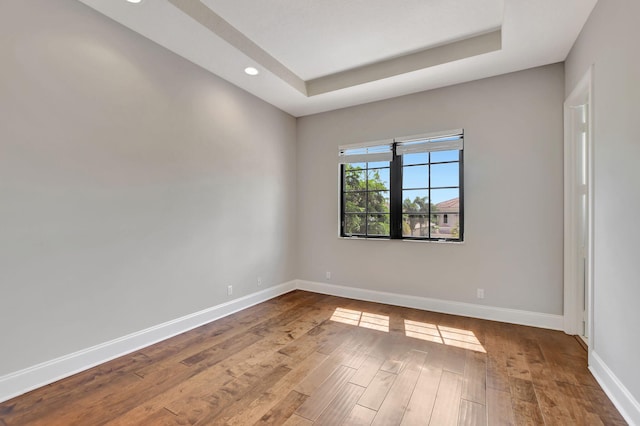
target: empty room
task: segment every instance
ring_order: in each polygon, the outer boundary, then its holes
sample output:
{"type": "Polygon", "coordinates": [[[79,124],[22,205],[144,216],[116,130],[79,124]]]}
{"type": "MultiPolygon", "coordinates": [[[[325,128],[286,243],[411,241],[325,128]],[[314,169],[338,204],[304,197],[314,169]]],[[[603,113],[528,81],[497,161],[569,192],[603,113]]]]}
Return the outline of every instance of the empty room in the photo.
{"type": "Polygon", "coordinates": [[[0,425],[627,425],[640,425],[640,308],[640,259],[633,245],[640,240],[640,137],[640,3],[636,0],[326,0],[4,0],[0,2],[0,425]]]}

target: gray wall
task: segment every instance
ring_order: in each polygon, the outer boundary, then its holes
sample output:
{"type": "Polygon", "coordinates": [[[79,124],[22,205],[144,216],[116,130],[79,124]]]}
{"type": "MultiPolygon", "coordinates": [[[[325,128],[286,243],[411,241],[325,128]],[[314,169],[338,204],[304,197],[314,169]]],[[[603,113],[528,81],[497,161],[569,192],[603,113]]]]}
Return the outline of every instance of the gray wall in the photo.
{"type": "Polygon", "coordinates": [[[368,289],[562,315],[563,179],[563,138],[562,109],[564,86],[563,64],[556,64],[525,71],[374,103],[306,117],[298,119],[298,274],[301,279],[326,283],[325,272],[332,271],[331,283],[368,289]],[[465,242],[461,244],[426,243],[398,241],[349,240],[338,238],[338,180],[337,149],[339,145],[455,128],[465,128],[465,242]],[[480,301],[475,298],[477,287],[485,288],[486,299],[480,301]]]}
{"type": "Polygon", "coordinates": [[[594,63],[594,222],[594,291],[595,295],[594,318],[595,333],[590,342],[594,350],[636,399],[640,401],[640,370],[637,365],[640,342],[637,338],[637,327],[640,322],[640,287],[639,283],[640,269],[637,246],[640,236],[639,216],[640,206],[640,169],[637,164],[640,157],[639,127],[640,107],[640,50],[638,46],[640,31],[637,20],[640,15],[640,2],[633,0],[600,0],[596,6],[566,61],[566,90],[568,95],[590,66],[594,63]]]}
{"type": "Polygon", "coordinates": [[[133,33],[74,0],[7,0],[0,2],[0,290],[0,376],[7,373],[152,326],[227,301],[226,284],[233,284],[235,298],[256,291],[256,276],[262,276],[265,287],[295,279],[295,119],[133,33]]]}

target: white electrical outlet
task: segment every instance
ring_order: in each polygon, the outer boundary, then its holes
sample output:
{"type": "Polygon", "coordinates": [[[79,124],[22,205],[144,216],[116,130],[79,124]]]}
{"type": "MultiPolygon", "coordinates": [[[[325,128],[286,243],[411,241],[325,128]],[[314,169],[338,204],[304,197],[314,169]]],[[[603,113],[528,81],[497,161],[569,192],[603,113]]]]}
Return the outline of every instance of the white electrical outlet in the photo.
{"type": "Polygon", "coordinates": [[[325,275],[327,280],[330,280],[331,278],[331,273],[330,271],[326,271],[326,274],[325,275]]]}
{"type": "Polygon", "coordinates": [[[262,286],[262,279],[263,278],[259,277],[257,279],[257,286],[262,286]]]}
{"type": "Polygon", "coordinates": [[[227,292],[229,296],[232,295],[233,291],[233,287],[232,285],[228,285],[227,290],[227,292]]]}
{"type": "Polygon", "coordinates": [[[477,298],[480,299],[484,299],[485,295],[484,293],[484,289],[478,288],[477,291],[477,298]]]}

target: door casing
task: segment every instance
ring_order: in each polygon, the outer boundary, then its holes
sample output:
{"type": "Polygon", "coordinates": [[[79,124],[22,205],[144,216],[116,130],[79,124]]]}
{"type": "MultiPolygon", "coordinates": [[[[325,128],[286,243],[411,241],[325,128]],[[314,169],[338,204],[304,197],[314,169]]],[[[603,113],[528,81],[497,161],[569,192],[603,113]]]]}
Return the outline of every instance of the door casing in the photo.
{"type": "Polygon", "coordinates": [[[587,335],[589,348],[593,348],[594,342],[593,324],[594,320],[593,311],[593,212],[594,199],[593,170],[593,110],[593,67],[592,65],[564,102],[564,292],[564,332],[574,335],[587,335]],[[586,138],[586,177],[587,211],[584,280],[584,296],[582,292],[582,285],[579,281],[578,269],[581,265],[581,255],[578,240],[580,222],[578,204],[578,194],[580,190],[578,183],[577,169],[577,157],[579,153],[576,147],[575,140],[577,131],[581,131],[572,119],[575,109],[585,104],[587,109],[586,138]],[[582,323],[584,319],[585,324],[583,329],[582,323]]]}

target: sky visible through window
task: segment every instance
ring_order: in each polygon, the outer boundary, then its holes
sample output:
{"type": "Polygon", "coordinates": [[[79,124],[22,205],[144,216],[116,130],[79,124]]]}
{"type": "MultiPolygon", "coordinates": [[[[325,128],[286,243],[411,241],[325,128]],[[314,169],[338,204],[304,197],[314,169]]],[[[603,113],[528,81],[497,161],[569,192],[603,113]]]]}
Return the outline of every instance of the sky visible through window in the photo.
{"type": "MultiPolygon", "coordinates": [[[[428,188],[428,168],[431,167],[431,187],[457,187],[452,189],[431,189],[431,203],[436,204],[459,197],[459,163],[434,164],[430,166],[417,164],[427,163],[429,153],[404,154],[403,166],[403,200],[407,198],[424,197],[428,198],[429,191],[425,189],[411,189],[415,188],[428,188]]],[[[455,150],[449,151],[439,151],[431,153],[431,163],[451,161],[459,161],[459,151],[455,150]]],[[[378,170],[379,177],[386,187],[390,188],[389,168],[378,170]]],[[[380,167],[389,167],[389,162],[368,162],[369,169],[380,167]]],[[[353,168],[366,168],[366,163],[354,163],[353,168]]]]}

